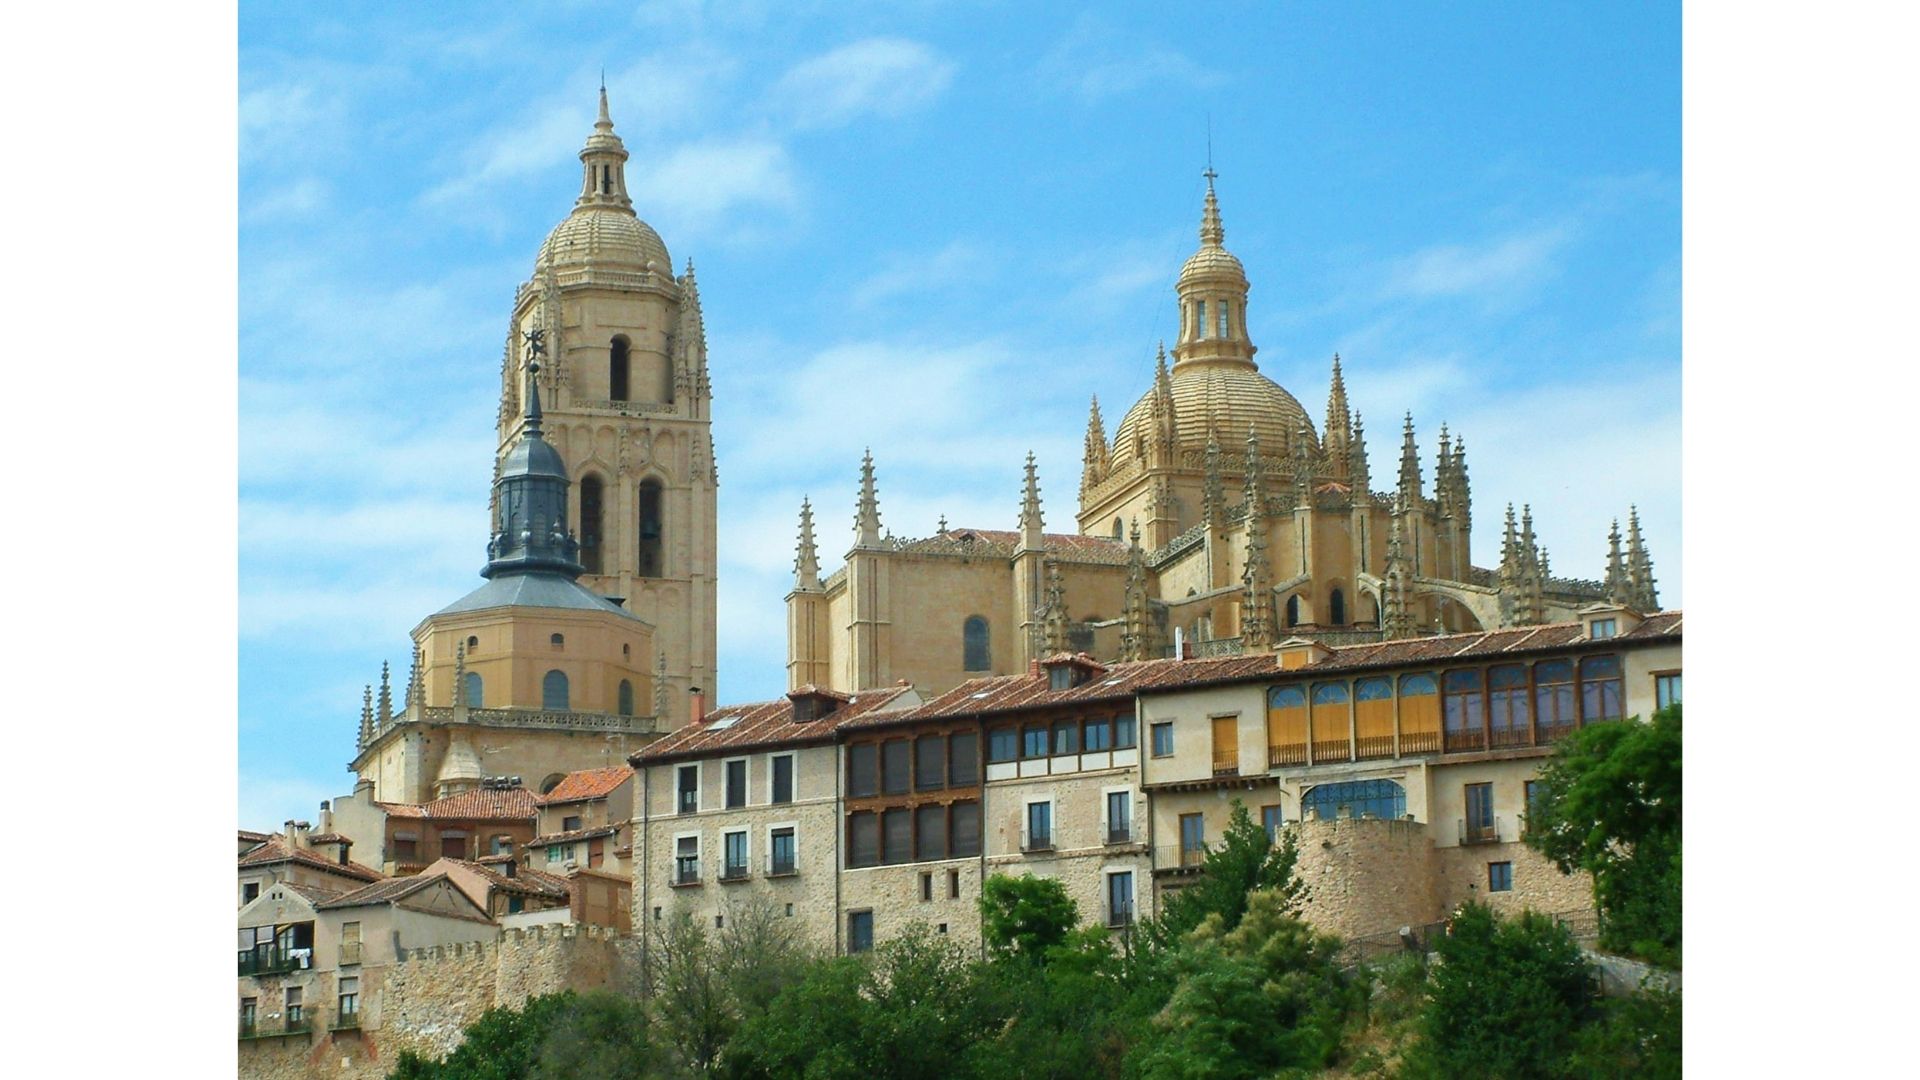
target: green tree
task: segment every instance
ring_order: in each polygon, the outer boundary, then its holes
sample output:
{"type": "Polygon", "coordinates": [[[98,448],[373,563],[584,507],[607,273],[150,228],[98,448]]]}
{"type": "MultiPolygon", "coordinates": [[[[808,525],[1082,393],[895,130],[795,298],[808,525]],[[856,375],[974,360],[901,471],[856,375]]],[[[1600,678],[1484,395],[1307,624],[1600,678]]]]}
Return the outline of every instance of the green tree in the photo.
{"type": "Polygon", "coordinates": [[[553,1020],[528,1080],[574,1080],[583,1076],[599,1080],[643,1080],[650,1072],[654,1055],[650,1044],[647,1011],[640,1001],[612,991],[598,990],[583,993],[553,1020]]]}
{"type": "Polygon", "coordinates": [[[983,935],[989,951],[996,956],[1021,958],[1037,962],[1044,960],[1049,950],[1064,944],[1079,920],[1078,907],[1059,881],[1030,875],[1015,877],[995,873],[983,885],[979,902],[983,920],[983,935]]]}
{"type": "Polygon", "coordinates": [[[1592,876],[1603,947],[1678,968],[1681,944],[1681,708],[1677,704],[1656,714],[1650,724],[1632,720],[1591,725],[1574,733],[1542,770],[1535,806],[1530,806],[1526,842],[1566,872],[1585,870],[1592,876]]]}
{"type": "Polygon", "coordinates": [[[1569,1063],[1581,1026],[1594,1016],[1595,989],[1592,971],[1566,928],[1552,918],[1530,911],[1504,921],[1483,905],[1469,904],[1452,918],[1447,935],[1438,941],[1419,1026],[1419,1039],[1407,1054],[1402,1075],[1412,1080],[1433,1080],[1470,1075],[1499,1080],[1526,1080],[1573,1076],[1569,1063]]]}
{"type": "Polygon", "coordinates": [[[1145,931],[1155,947],[1165,947],[1200,925],[1210,915],[1219,915],[1226,931],[1234,930],[1247,909],[1249,894],[1255,891],[1273,892],[1284,910],[1297,915],[1309,896],[1306,885],[1294,875],[1298,854],[1292,832],[1282,831],[1280,844],[1272,844],[1265,828],[1255,823],[1244,804],[1236,798],[1220,842],[1207,851],[1199,878],[1163,901],[1161,917],[1145,931]]]}
{"type": "Polygon", "coordinates": [[[1616,998],[1603,999],[1604,1017],[1581,1031],[1569,1071],[1585,1080],[1678,1080],[1681,1076],[1681,1000],[1679,992],[1645,987],[1639,993],[1616,998]]]}
{"type": "Polygon", "coordinates": [[[727,981],[716,942],[687,913],[680,913],[655,929],[648,944],[650,955],[650,1000],[659,1040],[672,1049],[682,1065],[694,1074],[710,1072],[737,1026],[737,1013],[729,997],[727,981]]]}
{"type": "Polygon", "coordinates": [[[390,1080],[529,1080],[553,1026],[576,1005],[577,996],[570,992],[528,998],[520,1008],[497,1007],[488,1010],[466,1028],[461,1045],[437,1061],[404,1051],[389,1076],[390,1080]]]}

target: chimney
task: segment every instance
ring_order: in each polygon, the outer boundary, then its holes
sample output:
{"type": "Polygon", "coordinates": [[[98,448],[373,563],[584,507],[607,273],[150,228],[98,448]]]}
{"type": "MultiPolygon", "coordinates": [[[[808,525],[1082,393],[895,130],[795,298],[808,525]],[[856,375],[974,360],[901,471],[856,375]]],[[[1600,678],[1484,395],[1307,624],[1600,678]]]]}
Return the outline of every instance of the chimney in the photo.
{"type": "Polygon", "coordinates": [[[1032,677],[1037,677],[1041,675],[1041,665],[1038,657],[1035,657],[1030,660],[1028,675],[1032,677]]]}
{"type": "Polygon", "coordinates": [[[1183,640],[1180,645],[1179,659],[1185,660],[1189,660],[1193,658],[1193,653],[1192,642],[1183,640]]]}
{"type": "Polygon", "coordinates": [[[503,872],[506,877],[511,879],[516,877],[517,861],[511,857],[503,863],[503,872]]]}
{"type": "Polygon", "coordinates": [[[330,806],[330,801],[321,801],[320,806],[320,832],[324,834],[330,834],[334,831],[333,826],[333,816],[330,806]]]}
{"type": "Polygon", "coordinates": [[[704,721],[705,714],[705,699],[702,687],[689,687],[690,701],[690,714],[692,724],[698,724],[704,721]]]}

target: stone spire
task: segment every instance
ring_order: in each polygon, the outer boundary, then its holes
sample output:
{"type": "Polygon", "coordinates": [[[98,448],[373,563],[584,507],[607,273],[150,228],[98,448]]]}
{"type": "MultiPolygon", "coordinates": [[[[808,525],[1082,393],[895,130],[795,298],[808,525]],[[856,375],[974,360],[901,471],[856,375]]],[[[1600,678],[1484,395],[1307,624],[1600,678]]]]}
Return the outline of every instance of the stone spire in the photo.
{"type": "Polygon", "coordinates": [[[615,134],[609,111],[605,86],[600,89],[599,110],[593,133],[589,135],[579,155],[583,168],[582,190],[576,201],[576,209],[586,207],[604,207],[618,209],[632,215],[632,204],[625,185],[624,166],[629,157],[621,139],[615,134]]]}
{"type": "Polygon", "coordinates": [[[1250,425],[1247,441],[1246,473],[1243,488],[1247,510],[1246,521],[1246,550],[1242,577],[1243,591],[1241,601],[1241,635],[1244,648],[1260,649],[1272,644],[1272,592],[1266,555],[1267,544],[1264,496],[1256,431],[1250,425]]]}
{"type": "Polygon", "coordinates": [[[1046,562],[1046,586],[1044,604],[1044,630],[1045,652],[1049,655],[1066,651],[1070,649],[1069,621],[1063,583],[1058,564],[1049,558],[1046,562]]]}
{"type": "Polygon", "coordinates": [[[1351,444],[1348,453],[1349,477],[1355,498],[1371,498],[1370,475],[1365,446],[1363,418],[1356,412],[1353,419],[1351,444]]]}
{"type": "Polygon", "coordinates": [[[1205,175],[1207,182],[1207,192],[1204,200],[1202,221],[1199,234],[1203,248],[1222,248],[1224,244],[1224,229],[1214,184],[1217,175],[1210,166],[1205,175]]]}
{"type": "Polygon", "coordinates": [[[1451,481],[1452,493],[1451,500],[1453,513],[1460,521],[1463,528],[1471,527],[1471,492],[1465,453],[1464,436],[1457,436],[1455,442],[1451,481]]]}
{"type": "Polygon", "coordinates": [[[1019,517],[1020,545],[1023,550],[1044,550],[1044,523],[1034,454],[1030,450],[1026,456],[1023,495],[1019,517]]]}
{"type": "Polygon", "coordinates": [[[1407,509],[1405,495],[1396,496],[1387,550],[1384,578],[1381,622],[1384,638],[1390,640],[1412,637],[1414,628],[1410,598],[1413,573],[1411,563],[1407,557],[1404,524],[1407,509]]]}
{"type": "Polygon", "coordinates": [[[704,322],[693,260],[689,257],[679,283],[682,294],[678,326],[673,336],[676,394],[705,404],[711,397],[704,322]]]}
{"type": "Polygon", "coordinates": [[[534,330],[525,334],[528,353],[525,420],[517,443],[502,460],[496,484],[495,528],[488,547],[489,562],[482,575],[488,578],[537,572],[561,574],[572,581],[586,571],[576,558],[579,546],[567,525],[567,494],[570,483],[565,465],[558,451],[544,440],[537,375],[544,350],[544,331],[534,330]]]}
{"type": "Polygon", "coordinates": [[[1122,639],[1123,659],[1133,661],[1153,658],[1157,652],[1148,593],[1144,553],[1140,543],[1140,531],[1137,518],[1131,524],[1127,576],[1123,601],[1124,627],[1122,639]]]}
{"type": "Polygon", "coordinates": [[[1627,544],[1627,578],[1630,588],[1630,607],[1645,614],[1660,610],[1657,596],[1656,585],[1652,572],[1652,561],[1643,541],[1636,506],[1631,506],[1630,511],[1629,528],[1627,544]]]}
{"type": "Polygon", "coordinates": [[[424,705],[425,688],[422,669],[424,660],[422,649],[417,646],[412,650],[411,662],[406,691],[406,704],[409,711],[424,705]]]}
{"type": "Polygon", "coordinates": [[[873,459],[869,448],[864,454],[861,469],[861,480],[855,520],[856,547],[878,547],[881,543],[881,527],[874,475],[873,459]]]}
{"type": "Polygon", "coordinates": [[[1204,459],[1203,510],[1206,520],[1216,528],[1223,523],[1226,506],[1221,471],[1221,450],[1217,436],[1217,431],[1210,423],[1204,459]]]}
{"type": "Polygon", "coordinates": [[[1605,581],[1606,595],[1609,602],[1630,606],[1631,592],[1622,553],[1620,528],[1616,517],[1611,524],[1605,581]]]}
{"type": "Polygon", "coordinates": [[[1243,500],[1246,507],[1246,519],[1249,523],[1264,518],[1266,510],[1257,432],[1253,426],[1249,424],[1243,483],[1243,500]]]}
{"type": "Polygon", "coordinates": [[[1333,356],[1331,383],[1322,443],[1328,459],[1328,464],[1337,476],[1344,478],[1350,475],[1350,452],[1352,437],[1352,417],[1348,404],[1339,354],[1333,356]]]}
{"type": "Polygon", "coordinates": [[[1403,443],[1398,481],[1399,491],[1406,501],[1408,510],[1414,509],[1421,498],[1422,479],[1411,413],[1405,415],[1403,434],[1403,443]]]}
{"type": "Polygon", "coordinates": [[[375,733],[373,703],[372,698],[373,692],[370,684],[363,687],[363,701],[359,726],[358,746],[363,749],[373,741],[375,733]]]}
{"type": "Polygon", "coordinates": [[[1105,431],[1096,394],[1093,398],[1085,440],[1085,450],[1081,491],[1083,495],[1106,477],[1110,466],[1110,459],[1105,431]]]}
{"type": "Polygon", "coordinates": [[[1312,499],[1312,486],[1315,462],[1312,450],[1311,431],[1308,423],[1303,416],[1291,444],[1291,464],[1293,473],[1295,506],[1302,508],[1310,507],[1312,499]]]}
{"type": "Polygon", "coordinates": [[[391,723],[393,718],[392,698],[389,665],[383,660],[378,695],[378,706],[377,719],[382,730],[391,723]]]}
{"type": "Polygon", "coordinates": [[[464,642],[457,642],[456,647],[455,666],[452,697],[452,703],[455,708],[467,707],[473,704],[466,700],[466,655],[464,642]]]}
{"type": "Polygon", "coordinates": [[[1174,456],[1178,443],[1178,428],[1165,348],[1162,342],[1157,353],[1155,377],[1150,405],[1153,433],[1153,440],[1149,454],[1149,463],[1156,467],[1166,467],[1176,464],[1174,456]]]}
{"type": "Polygon", "coordinates": [[[809,500],[803,496],[803,503],[801,508],[795,565],[795,589],[802,591],[819,591],[822,587],[819,571],[818,553],[814,533],[813,516],[809,500]]]}
{"type": "Polygon", "coordinates": [[[667,717],[670,705],[670,688],[668,674],[666,652],[663,650],[659,652],[653,683],[653,699],[654,715],[658,719],[667,717]]]}

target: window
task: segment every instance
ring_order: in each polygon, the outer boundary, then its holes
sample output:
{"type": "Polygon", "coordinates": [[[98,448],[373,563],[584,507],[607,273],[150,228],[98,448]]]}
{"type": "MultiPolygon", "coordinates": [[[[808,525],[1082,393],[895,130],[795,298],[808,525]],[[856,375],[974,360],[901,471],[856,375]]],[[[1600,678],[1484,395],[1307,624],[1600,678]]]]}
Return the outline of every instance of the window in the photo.
{"type": "Polygon", "coordinates": [[[1313,686],[1311,696],[1311,725],[1313,760],[1315,764],[1351,760],[1351,719],[1348,688],[1344,682],[1336,683],[1321,683],[1313,686]]]}
{"type": "Polygon", "coordinates": [[[919,880],[921,902],[931,901],[933,897],[933,874],[929,872],[921,872],[919,880]]]}
{"type": "Polygon", "coordinates": [[[1013,761],[1019,757],[1019,732],[1017,728],[1007,727],[989,731],[988,764],[1013,761]]]}
{"type": "Polygon", "coordinates": [[[906,739],[895,739],[881,743],[881,778],[882,792],[889,795],[904,794],[909,790],[910,780],[909,772],[910,744],[906,739]]]}
{"type": "Polygon", "coordinates": [[[564,635],[560,633],[555,633],[550,636],[550,642],[551,646],[557,649],[564,649],[564,635]]]}
{"type": "Polygon", "coordinates": [[[1358,759],[1392,756],[1394,747],[1394,711],[1391,679],[1383,677],[1358,679],[1354,686],[1354,713],[1355,743],[1358,759]]]}
{"type": "Polygon", "coordinates": [[[915,761],[915,788],[920,791],[935,790],[944,787],[946,782],[946,737],[941,735],[920,736],[914,743],[915,761]]]}
{"type": "Polygon", "coordinates": [[[1204,301],[1196,299],[1193,303],[1192,318],[1192,325],[1194,329],[1194,337],[1203,339],[1206,335],[1206,327],[1204,315],[1204,301]]]}
{"type": "Polygon", "coordinates": [[[512,849],[512,838],[505,834],[496,834],[489,839],[490,854],[496,855],[505,854],[510,854],[512,849]]]}
{"type": "Polygon", "coordinates": [[[542,689],[542,708],[549,711],[569,711],[569,688],[567,675],[558,670],[549,670],[543,678],[542,689]]]}
{"type": "Polygon", "coordinates": [[[575,850],[573,844],[554,844],[548,846],[546,850],[546,860],[549,865],[558,865],[575,858],[575,850]]]}
{"type": "Polygon", "coordinates": [[[524,899],[519,896],[508,897],[507,906],[507,911],[509,914],[518,913],[524,910],[524,899]]]}
{"type": "Polygon", "coordinates": [[[1237,775],[1239,770],[1238,727],[1237,716],[1211,717],[1212,745],[1212,775],[1237,775]]]}
{"type": "Polygon", "coordinates": [[[590,474],[583,477],[580,483],[580,538],[579,556],[588,574],[602,573],[601,540],[603,529],[604,484],[598,475],[590,474]]]}
{"type": "Polygon", "coordinates": [[[1462,838],[1462,843],[1491,842],[1498,839],[1493,809],[1492,783],[1472,783],[1465,786],[1465,815],[1462,838]]]}
{"type": "Polygon", "coordinates": [[[634,689],[630,680],[622,679],[618,685],[617,696],[617,713],[622,716],[632,716],[634,712],[634,689]]]}
{"type": "Polygon", "coordinates": [[[393,843],[393,857],[396,862],[403,863],[411,863],[417,861],[418,857],[417,836],[402,834],[396,834],[393,843]]]}
{"type": "Polygon", "coordinates": [[[1591,622],[1590,638],[1594,640],[1608,639],[1617,635],[1617,620],[1613,618],[1596,619],[1591,622]]]}
{"type": "Polygon", "coordinates": [[[1607,655],[1584,658],[1580,664],[1580,677],[1582,704],[1581,723],[1620,719],[1624,716],[1621,664],[1618,656],[1607,655]]]}
{"type": "Polygon", "coordinates": [[[1300,619],[1298,595],[1288,596],[1285,607],[1285,627],[1291,627],[1298,626],[1300,619]]]}
{"type": "Polygon", "coordinates": [[[748,771],[748,762],[744,758],[726,761],[724,768],[724,803],[726,808],[737,808],[745,806],[747,801],[748,771]]]}
{"type": "Polygon", "coordinates": [[[1047,756],[1048,750],[1048,728],[1041,726],[1023,728],[1023,758],[1039,758],[1047,756]]]}
{"type": "Polygon", "coordinates": [[[850,912],[848,916],[848,952],[853,953],[861,953],[871,950],[873,946],[873,913],[869,910],[850,912]]]}
{"type": "Polygon", "coordinates": [[[1308,759],[1308,712],[1306,691],[1298,686],[1284,686],[1271,689],[1268,694],[1267,715],[1268,765],[1274,767],[1306,764],[1308,759]]]}
{"type": "Polygon", "coordinates": [[[1051,803],[1046,801],[1027,803],[1026,814],[1026,823],[1025,850],[1050,850],[1054,844],[1051,828],[1051,803]]]}
{"type": "Polygon", "coordinates": [[[1396,782],[1389,780],[1364,780],[1319,785],[1304,792],[1301,802],[1302,817],[1314,812],[1323,820],[1345,817],[1362,817],[1369,816],[1386,819],[1402,818],[1406,814],[1404,789],[1396,782]]]}
{"type": "Polygon", "coordinates": [[[341,976],[338,980],[338,1003],[337,1015],[340,1021],[350,1020],[357,1016],[359,981],[358,976],[341,976]]]}
{"type": "Polygon", "coordinates": [[[240,1010],[240,1026],[243,1034],[250,1034],[257,1028],[258,1008],[258,1000],[254,996],[241,999],[240,1010]]]}
{"type": "Polygon", "coordinates": [[[858,743],[848,746],[848,794],[853,797],[869,797],[877,794],[877,765],[878,747],[871,743],[858,743]]]}
{"type": "Polygon", "coordinates": [[[1122,713],[1113,718],[1113,744],[1116,749],[1127,749],[1136,747],[1136,721],[1133,713],[1122,713]]]}
{"type": "Polygon", "coordinates": [[[1199,813],[1180,814],[1179,823],[1180,849],[1180,866],[1199,866],[1204,860],[1205,851],[1204,832],[1204,815],[1199,813]]]}
{"type": "Polygon", "coordinates": [[[1078,750],[1079,724],[1071,721],[1054,724],[1053,730],[1053,754],[1059,756],[1076,754],[1078,750]]]}
{"type": "Polygon", "coordinates": [[[484,687],[482,677],[479,673],[469,671],[464,675],[464,690],[465,705],[470,708],[484,708],[484,687]]]}
{"type": "Polygon", "coordinates": [[[699,881],[699,842],[698,837],[681,837],[676,840],[674,884],[691,884],[699,881]]]}
{"type": "Polygon", "coordinates": [[[1123,522],[1120,517],[1115,517],[1112,527],[1112,538],[1117,541],[1124,539],[1123,522]]]}
{"type": "Polygon", "coordinates": [[[303,986],[289,986],[284,989],[284,1012],[286,1023],[290,1029],[304,1020],[303,986]]]}
{"type": "Polygon", "coordinates": [[[1656,703],[1656,710],[1662,710],[1681,702],[1681,672],[1655,675],[1656,703]]]}
{"type": "Polygon", "coordinates": [[[747,833],[743,830],[723,833],[723,880],[737,880],[745,878],[749,875],[747,833]]]}
{"type": "Polygon", "coordinates": [[[1347,621],[1346,608],[1344,594],[1340,588],[1336,587],[1331,590],[1329,597],[1329,623],[1336,626],[1345,625],[1347,621]]]}
{"type": "Polygon", "coordinates": [[[950,808],[950,818],[952,834],[951,857],[977,856],[980,852],[980,808],[978,802],[955,802],[950,808]]]}
{"type": "Polygon", "coordinates": [[[948,872],[948,897],[956,899],[960,897],[960,872],[956,869],[950,869],[948,872]]]}
{"type": "Polygon", "coordinates": [[[1107,874],[1107,904],[1108,926],[1118,927],[1129,925],[1133,920],[1133,875],[1131,871],[1122,871],[1107,874]]]}
{"type": "Polygon", "coordinates": [[[978,760],[978,735],[972,732],[964,732],[951,735],[948,765],[950,786],[969,786],[977,783],[979,775],[978,760]]]}
{"type": "Polygon", "coordinates": [[[1091,753],[1111,750],[1111,722],[1106,719],[1088,720],[1084,727],[1083,750],[1091,753]]]}
{"type": "Polygon", "coordinates": [[[1438,683],[1432,674],[1413,674],[1401,677],[1399,691],[1400,733],[1400,749],[1403,754],[1432,752],[1441,749],[1438,683]]]}
{"type": "Polygon", "coordinates": [[[1443,677],[1443,709],[1445,728],[1444,749],[1448,751],[1483,748],[1485,736],[1483,678],[1479,670],[1458,670],[1446,672],[1443,677]]]}
{"type": "Polygon", "coordinates": [[[923,805],[915,809],[915,857],[920,860],[934,860],[947,858],[947,818],[946,807],[939,805],[923,805]]]}
{"type": "Polygon", "coordinates": [[[1106,800],[1107,844],[1127,843],[1131,841],[1131,813],[1132,801],[1130,792],[1106,792],[1106,800]]]}
{"type": "Polygon", "coordinates": [[[630,347],[628,340],[623,336],[618,336],[612,339],[610,351],[609,380],[609,398],[614,401],[629,401],[630,347]]]}
{"type": "Polygon", "coordinates": [[[689,814],[698,811],[699,777],[699,766],[694,764],[680,766],[677,773],[677,812],[681,814],[689,814]]]}
{"type": "Polygon", "coordinates": [[[1532,741],[1530,703],[1525,665],[1497,665],[1489,670],[1489,735],[1491,745],[1497,748],[1530,745],[1532,741]]]}
{"type": "Polygon", "coordinates": [[[1049,691],[1061,691],[1069,689],[1074,685],[1072,668],[1066,664],[1058,664],[1048,669],[1049,691]]]}
{"type": "Polygon", "coordinates": [[[1524,781],[1524,788],[1525,822],[1529,823],[1534,820],[1539,813],[1545,794],[1545,788],[1541,781],[1534,780],[1524,781]]]}
{"type": "Polygon", "coordinates": [[[640,577],[655,578],[662,576],[663,525],[662,498],[663,493],[659,481],[650,478],[642,482],[638,490],[639,518],[637,560],[637,572],[640,577]]]}
{"type": "Polygon", "coordinates": [[[576,831],[582,828],[582,818],[576,814],[563,817],[561,832],[569,832],[576,831]]]}
{"type": "Polygon", "coordinates": [[[793,827],[784,827],[771,830],[769,842],[770,852],[769,873],[777,875],[797,873],[796,833],[793,827]]]}
{"type": "Polygon", "coordinates": [[[1151,725],[1151,737],[1152,741],[1151,752],[1153,757],[1167,757],[1172,756],[1174,751],[1173,726],[1171,722],[1162,722],[1151,725]]]}
{"type": "Polygon", "coordinates": [[[250,882],[242,885],[242,904],[249,903],[258,898],[260,891],[260,884],[256,882],[250,882]]]}
{"type": "Polygon", "coordinates": [[[976,615],[967,618],[963,625],[963,670],[970,672],[982,672],[991,670],[990,636],[988,621],[983,617],[976,615]]]}
{"type": "Polygon", "coordinates": [[[1230,303],[1223,300],[1215,303],[1217,319],[1217,336],[1224,339],[1229,337],[1229,317],[1230,303]]]}
{"type": "Polygon", "coordinates": [[[340,964],[344,966],[361,964],[361,924],[357,921],[341,923],[340,964]]]}
{"type": "Polygon", "coordinates": [[[849,814],[849,867],[866,867],[878,865],[880,861],[880,839],[878,815],[870,811],[849,814]]]}
{"type": "Polygon", "coordinates": [[[907,808],[892,808],[882,813],[882,843],[881,862],[889,864],[912,861],[912,816],[907,808]]]}
{"type": "Polygon", "coordinates": [[[477,636],[469,636],[466,642],[466,650],[469,655],[477,651],[479,647],[479,640],[477,636]]]}
{"type": "Polygon", "coordinates": [[[1507,861],[1488,863],[1488,870],[1489,892],[1504,892],[1512,890],[1512,863],[1507,861]]]}
{"type": "Polygon", "coordinates": [[[1281,805],[1266,805],[1261,808],[1261,820],[1270,844],[1278,843],[1280,831],[1284,822],[1282,809],[1281,805]]]}
{"type": "Polygon", "coordinates": [[[1574,730],[1577,725],[1574,690],[1574,670],[1571,661],[1557,660],[1538,663],[1534,667],[1534,694],[1535,716],[1539,737],[1543,743],[1551,742],[1574,730]]]}
{"type": "Polygon", "coordinates": [[[793,774],[794,758],[790,753],[771,757],[771,785],[770,802],[774,804],[792,803],[794,796],[793,774]]]}

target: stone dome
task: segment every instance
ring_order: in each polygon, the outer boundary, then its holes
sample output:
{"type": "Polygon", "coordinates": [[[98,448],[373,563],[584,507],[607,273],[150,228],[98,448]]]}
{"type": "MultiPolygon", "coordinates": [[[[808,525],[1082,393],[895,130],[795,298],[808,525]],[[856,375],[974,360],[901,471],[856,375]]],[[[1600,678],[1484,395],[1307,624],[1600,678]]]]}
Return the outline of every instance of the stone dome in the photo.
{"type": "MultiPolygon", "coordinates": [[[[1316,453],[1319,447],[1309,415],[1290,393],[1249,364],[1185,363],[1173,366],[1170,381],[1178,439],[1177,456],[1189,451],[1205,452],[1210,421],[1215,425],[1225,467],[1238,473],[1237,461],[1243,459],[1249,427],[1258,435],[1261,457],[1276,462],[1287,458],[1295,434],[1305,422],[1316,453]]],[[[1116,432],[1112,456],[1115,468],[1139,458],[1135,447],[1153,436],[1152,389],[1126,412],[1116,432]]]]}
{"type": "Polygon", "coordinates": [[[1177,280],[1177,288],[1200,279],[1224,276],[1236,279],[1243,284],[1246,280],[1245,270],[1239,259],[1223,247],[1207,244],[1198,249],[1184,264],[1177,280]]]}
{"type": "Polygon", "coordinates": [[[607,206],[585,206],[578,208],[551,231],[542,246],[536,261],[536,272],[551,267],[559,269],[590,265],[637,270],[645,270],[649,263],[657,264],[659,274],[672,275],[672,263],[667,248],[657,232],[629,210],[607,206]]]}

